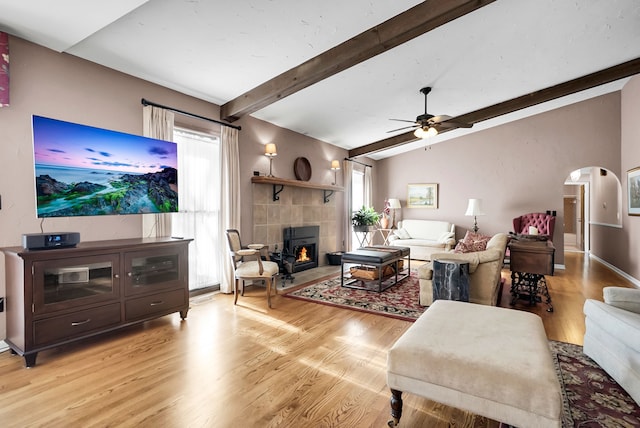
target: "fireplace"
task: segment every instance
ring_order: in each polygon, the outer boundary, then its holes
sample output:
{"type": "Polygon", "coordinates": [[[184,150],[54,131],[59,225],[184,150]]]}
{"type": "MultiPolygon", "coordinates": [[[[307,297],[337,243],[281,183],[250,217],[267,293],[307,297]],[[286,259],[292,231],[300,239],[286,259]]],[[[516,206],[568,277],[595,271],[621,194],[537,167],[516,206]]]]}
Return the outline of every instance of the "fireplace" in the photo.
{"type": "Polygon", "coordinates": [[[294,259],[292,272],[297,272],[317,267],[318,265],[318,252],[319,226],[305,226],[301,227],[288,227],[283,229],[283,242],[284,252],[294,259]]]}

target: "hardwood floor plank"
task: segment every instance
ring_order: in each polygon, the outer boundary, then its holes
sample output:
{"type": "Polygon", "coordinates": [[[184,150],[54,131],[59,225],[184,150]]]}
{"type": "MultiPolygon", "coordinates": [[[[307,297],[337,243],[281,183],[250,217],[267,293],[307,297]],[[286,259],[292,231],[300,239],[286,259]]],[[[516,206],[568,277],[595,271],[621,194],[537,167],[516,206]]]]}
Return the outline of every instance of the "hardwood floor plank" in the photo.
{"type": "MultiPolygon", "coordinates": [[[[22,358],[6,352],[0,355],[0,417],[3,427],[238,427],[284,427],[385,426],[390,417],[389,391],[386,385],[386,357],[388,349],[412,323],[406,321],[275,296],[272,309],[267,308],[263,289],[246,291],[235,307],[232,296],[217,294],[193,298],[187,321],[174,314],[114,333],[41,352],[36,367],[26,369],[22,358]]],[[[579,253],[566,253],[566,269],[547,279],[555,310],[549,314],[542,303],[532,307],[519,304],[514,308],[540,314],[549,339],[581,344],[584,331],[583,305],[586,298],[602,299],[602,288],[608,285],[633,286],[629,282],[596,261],[586,259],[579,253]]],[[[457,427],[499,427],[497,422],[405,393],[402,426],[457,427]]],[[[501,306],[509,307],[510,273],[505,269],[503,274],[507,279],[501,300],[501,306]]]]}

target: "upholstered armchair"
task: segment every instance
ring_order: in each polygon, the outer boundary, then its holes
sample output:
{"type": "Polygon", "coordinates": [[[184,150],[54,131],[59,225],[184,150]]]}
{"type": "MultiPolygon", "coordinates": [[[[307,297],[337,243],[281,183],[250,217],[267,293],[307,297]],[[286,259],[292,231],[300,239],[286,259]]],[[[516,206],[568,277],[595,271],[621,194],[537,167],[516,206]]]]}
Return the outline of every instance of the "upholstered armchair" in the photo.
{"type": "Polygon", "coordinates": [[[528,213],[513,219],[513,226],[515,234],[529,234],[529,226],[537,227],[539,235],[548,235],[551,240],[553,239],[554,228],[555,226],[556,217],[550,214],[540,213],[528,213]]]}
{"type": "Polygon", "coordinates": [[[604,302],[590,299],[585,300],[584,309],[586,329],[584,337],[583,352],[599,365],[629,393],[636,403],[640,404],[640,289],[617,287],[604,287],[603,292],[604,302]]]}
{"type": "MultiPolygon", "coordinates": [[[[432,260],[443,259],[462,261],[469,263],[469,301],[473,303],[495,306],[497,305],[501,288],[501,273],[508,237],[506,233],[498,233],[488,241],[485,250],[465,253],[442,252],[432,254],[432,260]]],[[[433,301],[433,262],[428,262],[418,268],[418,273],[420,292],[420,305],[425,306],[431,305],[433,301]]]]}
{"type": "Polygon", "coordinates": [[[248,248],[242,246],[239,233],[236,229],[229,229],[226,231],[229,248],[229,252],[233,264],[235,281],[234,288],[234,305],[237,304],[239,283],[242,284],[241,294],[244,295],[245,280],[256,281],[261,281],[266,283],[266,288],[268,305],[271,309],[271,287],[275,289],[277,295],[276,278],[279,273],[279,264],[268,260],[268,251],[266,255],[267,260],[263,261],[261,255],[262,245],[249,245],[248,248]]]}

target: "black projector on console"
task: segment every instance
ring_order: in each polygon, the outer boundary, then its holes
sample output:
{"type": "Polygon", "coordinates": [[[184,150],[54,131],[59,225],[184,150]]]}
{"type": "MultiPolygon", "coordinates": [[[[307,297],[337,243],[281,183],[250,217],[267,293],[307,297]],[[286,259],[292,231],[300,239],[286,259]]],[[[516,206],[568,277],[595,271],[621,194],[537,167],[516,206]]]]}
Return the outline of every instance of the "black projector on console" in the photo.
{"type": "Polygon", "coordinates": [[[56,233],[47,233],[25,234],[22,235],[22,244],[25,249],[32,250],[63,248],[74,247],[80,242],[80,233],[76,232],[60,232],[56,233]]]}

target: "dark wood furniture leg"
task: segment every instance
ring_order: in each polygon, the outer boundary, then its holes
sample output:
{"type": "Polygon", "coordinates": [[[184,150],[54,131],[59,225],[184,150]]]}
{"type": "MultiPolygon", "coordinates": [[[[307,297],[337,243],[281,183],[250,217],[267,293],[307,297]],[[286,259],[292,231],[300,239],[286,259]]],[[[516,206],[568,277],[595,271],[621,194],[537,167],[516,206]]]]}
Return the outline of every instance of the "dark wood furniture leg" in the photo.
{"type": "Polygon", "coordinates": [[[391,411],[391,415],[393,419],[388,422],[388,427],[394,427],[398,426],[402,413],[403,402],[401,396],[403,392],[394,389],[390,389],[392,394],[390,401],[391,411]]]}
{"type": "Polygon", "coordinates": [[[37,353],[25,354],[24,356],[25,362],[25,366],[28,368],[35,366],[38,353],[36,352],[37,353]]]}

